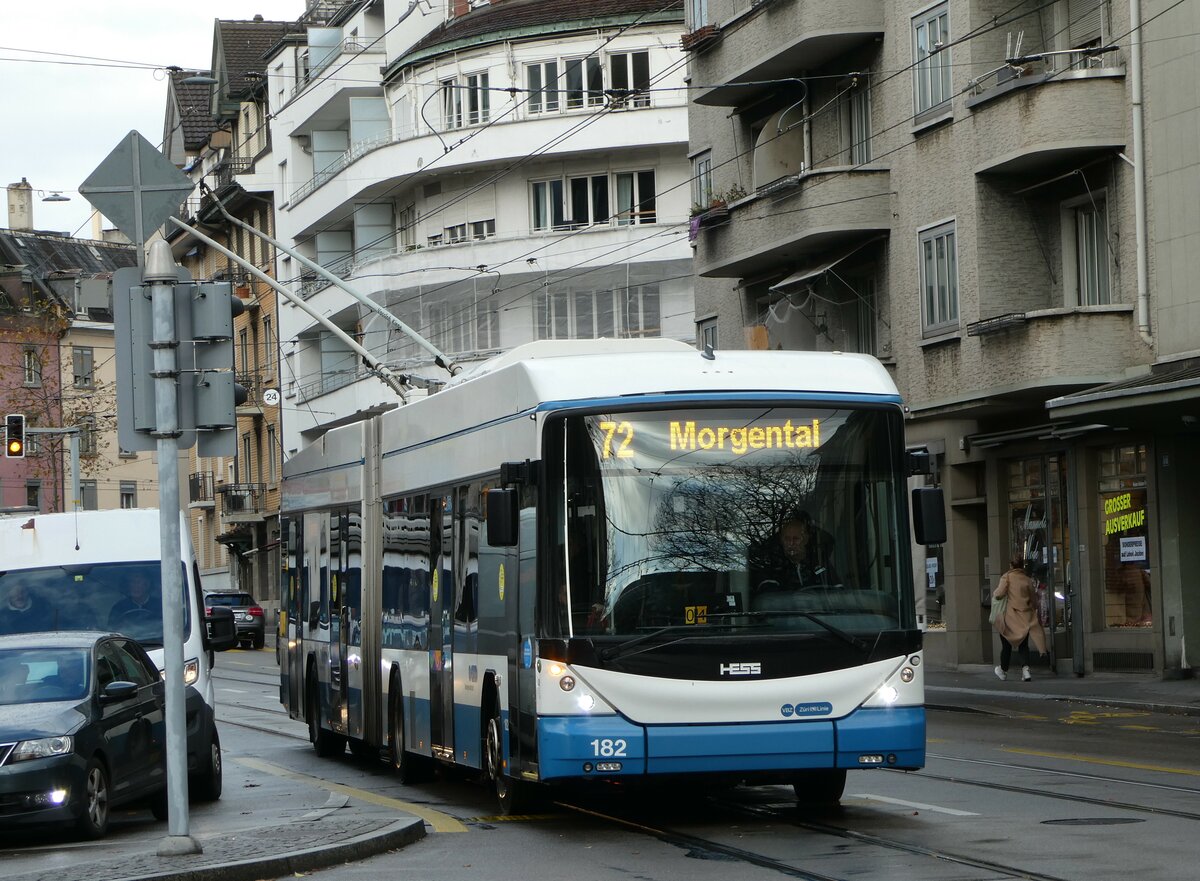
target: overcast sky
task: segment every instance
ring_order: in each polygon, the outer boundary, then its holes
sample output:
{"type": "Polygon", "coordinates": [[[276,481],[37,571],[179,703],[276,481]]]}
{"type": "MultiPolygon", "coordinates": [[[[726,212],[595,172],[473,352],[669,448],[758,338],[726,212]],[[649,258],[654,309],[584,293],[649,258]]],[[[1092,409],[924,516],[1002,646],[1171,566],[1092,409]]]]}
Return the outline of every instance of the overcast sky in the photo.
{"type": "MultiPolygon", "coordinates": [[[[90,236],[90,205],[75,190],[131,129],[136,129],[154,146],[161,143],[167,87],[163,66],[209,69],[215,19],[251,20],[258,13],[268,20],[296,20],[304,11],[307,0],[207,0],[201,3],[169,3],[159,0],[0,0],[0,161],[0,184],[6,186],[26,178],[34,190],[34,228],[90,236]],[[55,190],[72,199],[64,203],[47,203],[40,200],[55,190]]],[[[8,226],[6,197],[0,226],[8,226]]]]}

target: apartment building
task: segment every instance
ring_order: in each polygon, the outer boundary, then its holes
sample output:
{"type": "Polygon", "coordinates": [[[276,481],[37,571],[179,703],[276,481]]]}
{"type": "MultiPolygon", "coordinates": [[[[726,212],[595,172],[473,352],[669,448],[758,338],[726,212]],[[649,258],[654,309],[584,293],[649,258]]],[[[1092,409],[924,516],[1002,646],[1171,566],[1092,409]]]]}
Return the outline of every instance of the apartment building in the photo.
{"type": "MultiPolygon", "coordinates": [[[[435,3],[365,2],[343,4],[336,13],[282,39],[267,63],[276,182],[276,220],[281,240],[346,281],[383,310],[370,308],[291,258],[280,256],[279,274],[306,302],[381,361],[412,378],[416,394],[449,378],[429,351],[404,331],[413,328],[455,364],[469,364],[533,339],[659,336],[694,338],[688,218],[687,102],[678,36],[683,26],[683,3],[668,6],[660,0],[598,0],[574,5],[535,0],[435,3]]],[[[280,309],[285,456],[307,445],[331,427],[399,403],[352,349],[303,310],[285,302],[280,309]]]]}
{"type": "MultiPolygon", "coordinates": [[[[280,408],[267,402],[278,385],[278,321],[275,292],[240,263],[191,232],[174,227],[166,232],[176,258],[197,279],[230,282],[243,310],[234,319],[234,365],[236,380],[247,392],[246,402],[237,406],[234,456],[200,456],[194,447],[188,455],[186,500],[196,554],[207,587],[247,590],[267,608],[277,600],[279,485],[282,461],[280,408]]],[[[217,20],[214,24],[211,72],[179,71],[172,74],[164,130],[168,156],[190,175],[198,187],[183,209],[182,219],[250,265],[270,275],[274,275],[274,247],[245,227],[272,235],[274,228],[274,174],[266,106],[265,52],[296,26],[295,22],[266,21],[259,16],[249,21],[217,20]]]]}
{"type": "Polygon", "coordinates": [[[910,409],[907,440],[934,453],[937,481],[946,489],[950,540],[916,559],[914,578],[924,607],[929,655],[952,664],[994,663],[997,641],[987,623],[988,594],[1014,554],[1025,559],[1039,586],[1039,615],[1053,636],[1050,663],[1058,672],[1155,671],[1167,675],[1190,668],[1186,637],[1200,638],[1200,551],[1183,539],[1198,526],[1192,499],[1200,481],[1194,455],[1200,406],[1200,296],[1189,282],[1200,268],[1195,79],[1198,61],[1194,42],[1176,38],[1200,30],[1200,13],[1192,5],[1121,0],[992,0],[807,2],[803,0],[688,0],[684,36],[693,95],[689,116],[698,337],[716,346],[863,351],[878,356],[894,376],[910,409]]]}

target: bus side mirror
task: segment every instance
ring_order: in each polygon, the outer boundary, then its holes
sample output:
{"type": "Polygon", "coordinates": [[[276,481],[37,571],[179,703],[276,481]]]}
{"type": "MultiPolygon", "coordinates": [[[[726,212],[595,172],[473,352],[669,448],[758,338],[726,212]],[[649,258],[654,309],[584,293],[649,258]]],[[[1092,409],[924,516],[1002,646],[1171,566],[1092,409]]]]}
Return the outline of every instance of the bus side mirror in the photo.
{"type": "Polygon", "coordinates": [[[510,488],[489,490],[487,494],[486,531],[487,544],[492,547],[515,547],[518,543],[518,491],[510,488]]]}
{"type": "Polygon", "coordinates": [[[940,487],[917,487],[912,490],[912,509],[914,534],[917,543],[923,545],[944,544],[947,537],[947,530],[944,506],[943,492],[940,487]]]}
{"type": "Polygon", "coordinates": [[[236,647],[238,643],[233,611],[230,607],[212,606],[205,616],[205,623],[208,636],[208,648],[215,652],[222,652],[236,647]]]}

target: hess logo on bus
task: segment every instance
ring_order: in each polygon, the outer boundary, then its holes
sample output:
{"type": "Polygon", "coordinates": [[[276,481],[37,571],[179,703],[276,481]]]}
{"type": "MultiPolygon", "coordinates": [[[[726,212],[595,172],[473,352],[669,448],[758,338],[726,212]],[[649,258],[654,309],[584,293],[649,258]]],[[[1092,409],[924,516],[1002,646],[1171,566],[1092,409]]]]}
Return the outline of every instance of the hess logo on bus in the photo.
{"type": "Polygon", "coordinates": [[[761,675],[761,662],[732,662],[730,663],[722,663],[720,667],[721,676],[756,676],[761,675]]]}

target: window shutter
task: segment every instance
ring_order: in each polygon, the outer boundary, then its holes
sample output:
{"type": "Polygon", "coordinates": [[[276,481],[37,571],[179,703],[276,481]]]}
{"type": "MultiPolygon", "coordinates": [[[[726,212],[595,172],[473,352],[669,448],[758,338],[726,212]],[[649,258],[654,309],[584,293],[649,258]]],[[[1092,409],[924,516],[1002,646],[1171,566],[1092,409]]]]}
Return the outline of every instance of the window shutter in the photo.
{"type": "Polygon", "coordinates": [[[1067,6],[1068,22],[1068,37],[1071,49],[1102,39],[1103,12],[1107,0],[1068,0],[1067,6]]]}

